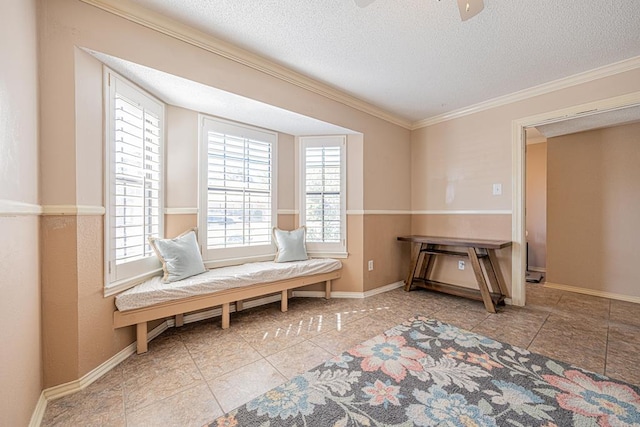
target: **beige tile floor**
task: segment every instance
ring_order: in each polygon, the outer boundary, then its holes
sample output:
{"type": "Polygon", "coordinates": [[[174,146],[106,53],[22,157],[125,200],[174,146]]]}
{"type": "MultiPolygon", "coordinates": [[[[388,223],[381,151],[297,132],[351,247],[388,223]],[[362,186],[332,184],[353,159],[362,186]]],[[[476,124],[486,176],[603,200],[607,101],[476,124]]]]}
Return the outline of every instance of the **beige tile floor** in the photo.
{"type": "Polygon", "coordinates": [[[640,386],[640,305],[544,288],[538,284],[527,284],[527,307],[502,307],[496,315],[486,312],[482,303],[419,290],[408,293],[398,289],[364,299],[335,299],[295,298],[290,301],[288,313],[280,313],[278,302],[232,314],[230,329],[222,330],[218,318],[169,329],[150,343],[148,353],[132,356],[83,391],[49,402],[42,426],[200,426],[299,374],[416,314],[427,315],[530,350],[635,384],[640,386]]]}

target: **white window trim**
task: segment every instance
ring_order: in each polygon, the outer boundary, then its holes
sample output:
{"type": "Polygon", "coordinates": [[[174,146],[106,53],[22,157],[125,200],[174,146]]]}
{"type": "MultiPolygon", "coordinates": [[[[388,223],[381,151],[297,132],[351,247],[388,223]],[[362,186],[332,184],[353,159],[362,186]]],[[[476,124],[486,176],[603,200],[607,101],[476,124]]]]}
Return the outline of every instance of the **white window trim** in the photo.
{"type": "Polygon", "coordinates": [[[104,204],[105,208],[104,223],[104,296],[108,297],[130,288],[143,281],[157,275],[162,271],[161,264],[155,255],[145,257],[141,268],[134,269],[122,279],[115,279],[115,261],[112,251],[111,221],[112,205],[112,173],[114,129],[113,122],[113,102],[115,90],[115,80],[142,94],[154,103],[161,107],[160,118],[162,122],[162,131],[160,135],[160,177],[159,202],[159,238],[164,237],[165,166],[166,146],[166,109],[164,103],[151,94],[140,88],[104,65],[103,70],[103,91],[104,113],[105,120],[104,125],[104,204]]]}
{"type": "Polygon", "coordinates": [[[235,122],[199,113],[198,122],[199,161],[198,186],[198,239],[206,268],[212,268],[231,265],[236,265],[251,262],[274,260],[276,248],[272,240],[266,245],[219,249],[210,249],[206,248],[207,236],[207,224],[208,196],[206,186],[208,179],[208,145],[205,138],[207,121],[212,122],[221,127],[227,126],[242,130],[244,134],[239,136],[248,136],[254,134],[268,134],[272,139],[272,166],[271,189],[271,227],[275,227],[277,223],[277,170],[278,136],[276,132],[242,123],[235,122]]]}
{"type": "Polygon", "coordinates": [[[332,243],[310,242],[306,242],[307,250],[309,256],[319,258],[348,258],[347,241],[347,211],[346,207],[347,197],[346,193],[347,185],[347,174],[346,170],[347,164],[347,139],[346,135],[328,135],[324,136],[306,136],[298,138],[299,148],[299,174],[300,178],[299,183],[299,221],[301,226],[306,224],[306,168],[305,147],[334,146],[341,146],[341,183],[340,196],[341,212],[340,216],[341,224],[341,243],[332,243]]]}

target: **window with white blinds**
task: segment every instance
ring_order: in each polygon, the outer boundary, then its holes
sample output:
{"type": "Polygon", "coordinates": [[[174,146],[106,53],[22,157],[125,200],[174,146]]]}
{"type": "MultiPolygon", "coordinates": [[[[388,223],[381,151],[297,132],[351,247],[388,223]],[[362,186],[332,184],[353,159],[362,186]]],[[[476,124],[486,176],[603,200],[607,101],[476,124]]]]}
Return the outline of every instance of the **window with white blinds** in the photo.
{"type": "Polygon", "coordinates": [[[162,237],[163,223],[162,201],[163,187],[163,131],[164,108],[163,104],[121,78],[107,71],[106,80],[109,95],[107,111],[108,134],[107,153],[107,165],[108,169],[106,231],[107,262],[106,271],[108,277],[107,284],[112,286],[131,279],[142,277],[156,271],[159,265],[154,253],[148,242],[148,237],[162,237]]]}
{"type": "Polygon", "coordinates": [[[201,139],[202,181],[200,211],[200,241],[207,244],[203,246],[203,254],[207,260],[215,260],[235,258],[247,258],[273,253],[271,231],[276,221],[275,202],[275,147],[277,135],[272,132],[202,116],[201,139]]]}
{"type": "Polygon", "coordinates": [[[307,227],[307,247],[310,252],[318,252],[333,255],[346,253],[346,137],[342,136],[325,136],[321,137],[301,137],[301,188],[302,192],[301,201],[301,224],[307,227]]]}

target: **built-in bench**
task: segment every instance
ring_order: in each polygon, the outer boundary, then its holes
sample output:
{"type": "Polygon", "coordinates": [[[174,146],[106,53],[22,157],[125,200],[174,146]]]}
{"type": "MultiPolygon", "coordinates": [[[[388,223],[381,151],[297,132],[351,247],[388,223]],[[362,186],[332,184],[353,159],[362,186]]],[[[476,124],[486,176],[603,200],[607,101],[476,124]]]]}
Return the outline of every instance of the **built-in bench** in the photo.
{"type": "Polygon", "coordinates": [[[175,316],[176,326],[182,326],[184,313],[191,312],[222,305],[222,329],[230,328],[230,304],[235,303],[236,311],[242,310],[242,301],[249,299],[276,293],[281,293],[281,312],[287,312],[289,294],[292,289],[321,282],[325,282],[325,298],[331,298],[331,281],[339,278],[341,274],[341,261],[330,259],[309,259],[309,260],[284,263],[268,262],[260,262],[213,269],[201,274],[179,281],[164,284],[160,277],[155,277],[122,293],[117,296],[113,322],[114,328],[136,325],[137,354],[147,352],[147,322],[175,316]]]}

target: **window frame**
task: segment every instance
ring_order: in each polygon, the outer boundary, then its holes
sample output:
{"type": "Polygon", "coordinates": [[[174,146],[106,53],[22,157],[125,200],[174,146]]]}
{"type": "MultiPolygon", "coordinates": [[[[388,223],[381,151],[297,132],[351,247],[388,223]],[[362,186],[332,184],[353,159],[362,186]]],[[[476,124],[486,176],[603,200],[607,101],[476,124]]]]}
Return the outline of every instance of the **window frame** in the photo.
{"type": "Polygon", "coordinates": [[[307,221],[306,202],[306,147],[340,147],[340,231],[341,237],[339,242],[306,242],[307,251],[310,256],[319,257],[348,258],[347,241],[347,135],[325,135],[323,136],[304,136],[298,138],[299,146],[299,226],[305,226],[307,221]]]}
{"type": "Polygon", "coordinates": [[[199,143],[198,204],[198,238],[205,266],[209,268],[258,261],[273,260],[276,250],[272,237],[271,229],[277,226],[277,169],[278,133],[273,131],[200,113],[199,118],[199,134],[198,139],[199,143]],[[269,243],[263,245],[245,246],[211,249],[207,247],[208,217],[208,133],[210,127],[216,127],[215,131],[221,131],[238,137],[259,140],[266,137],[268,141],[262,141],[271,144],[271,178],[270,182],[271,204],[271,218],[269,243]]]}
{"type": "Polygon", "coordinates": [[[138,103],[145,109],[157,115],[160,123],[159,144],[158,230],[158,238],[164,238],[165,179],[166,147],[166,105],[154,96],[105,66],[103,70],[104,127],[104,194],[103,198],[105,207],[104,228],[104,295],[109,296],[130,288],[162,271],[161,264],[153,251],[143,258],[120,264],[116,263],[114,218],[115,210],[115,131],[115,96],[117,92],[138,103]]]}

